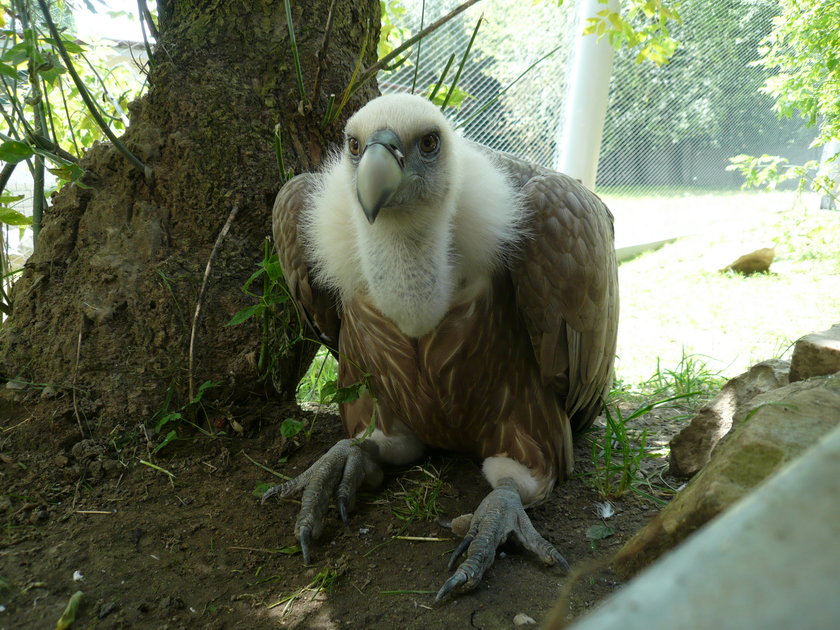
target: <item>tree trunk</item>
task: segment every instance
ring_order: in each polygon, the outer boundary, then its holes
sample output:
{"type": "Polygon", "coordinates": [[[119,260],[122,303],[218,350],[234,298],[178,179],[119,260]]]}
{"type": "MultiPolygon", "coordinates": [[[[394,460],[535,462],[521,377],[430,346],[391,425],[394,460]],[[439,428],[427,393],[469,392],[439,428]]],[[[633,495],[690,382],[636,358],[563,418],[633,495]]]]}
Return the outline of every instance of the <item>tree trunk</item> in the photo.
{"type": "MultiPolygon", "coordinates": [[[[327,149],[338,140],[347,116],[375,94],[374,84],[357,91],[334,123],[322,124],[330,92],[339,97],[348,84],[367,36],[364,67],[374,62],[379,29],[379,1],[319,0],[291,3],[307,100],[301,104],[283,2],[242,0],[160,2],[160,40],[154,55],[148,94],[133,105],[130,126],[122,141],[154,171],[151,182],[108,143],[95,146],[83,159],[87,188],[73,184],[60,192],[46,215],[37,248],[13,290],[13,314],[3,327],[0,365],[3,375],[73,390],[85,416],[107,432],[119,420],[135,425],[162,409],[170,391],[170,409],[187,401],[190,332],[203,275],[215,241],[235,204],[239,210],[213,261],[196,333],[193,372],[196,385],[208,379],[220,384],[211,391],[220,404],[233,404],[266,391],[257,366],[262,334],[260,322],[253,318],[238,326],[225,326],[236,312],[256,302],[240,290],[263,256],[263,241],[270,233],[271,207],[280,182],[273,146],[274,125],[281,126],[286,166],[299,172],[317,167],[327,149]],[[311,95],[320,62],[319,94],[311,95]],[[330,33],[324,33],[331,7],[333,13],[330,33]]],[[[299,342],[299,320],[289,305],[283,305],[272,342],[275,355],[274,392],[289,399],[313,355],[315,344],[299,342]]]]}

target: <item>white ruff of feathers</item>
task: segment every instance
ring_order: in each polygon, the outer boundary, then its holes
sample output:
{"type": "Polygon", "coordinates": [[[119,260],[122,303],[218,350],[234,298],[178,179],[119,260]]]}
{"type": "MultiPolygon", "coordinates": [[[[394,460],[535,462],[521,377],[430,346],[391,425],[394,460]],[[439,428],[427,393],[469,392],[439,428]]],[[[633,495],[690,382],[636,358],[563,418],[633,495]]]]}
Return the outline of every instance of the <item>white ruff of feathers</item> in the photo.
{"type": "Polygon", "coordinates": [[[360,140],[386,125],[404,138],[413,136],[432,125],[440,127],[442,147],[448,150],[445,178],[448,190],[436,207],[414,205],[409,208],[383,207],[374,224],[369,224],[357,199],[353,165],[345,150],[332,156],[326,163],[320,188],[315,191],[304,218],[304,233],[318,282],[339,293],[342,300],[368,297],[375,307],[392,320],[405,335],[418,338],[433,330],[453,305],[474,297],[488,286],[494,272],[514,248],[519,237],[523,206],[515,189],[489,156],[455,133],[436,107],[420,97],[396,95],[377,98],[357,113],[349,123],[360,140]]]}

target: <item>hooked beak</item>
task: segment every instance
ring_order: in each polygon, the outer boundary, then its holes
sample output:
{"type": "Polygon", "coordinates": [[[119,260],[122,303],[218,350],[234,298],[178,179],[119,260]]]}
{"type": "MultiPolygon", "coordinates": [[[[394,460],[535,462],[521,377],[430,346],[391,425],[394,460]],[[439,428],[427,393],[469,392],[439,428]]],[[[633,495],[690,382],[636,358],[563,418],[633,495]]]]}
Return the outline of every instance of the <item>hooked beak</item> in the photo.
{"type": "Polygon", "coordinates": [[[373,224],[381,208],[387,206],[403,182],[404,159],[399,138],[394,132],[385,129],[374,133],[366,144],[357,168],[356,185],[357,197],[370,224],[373,224]]]}

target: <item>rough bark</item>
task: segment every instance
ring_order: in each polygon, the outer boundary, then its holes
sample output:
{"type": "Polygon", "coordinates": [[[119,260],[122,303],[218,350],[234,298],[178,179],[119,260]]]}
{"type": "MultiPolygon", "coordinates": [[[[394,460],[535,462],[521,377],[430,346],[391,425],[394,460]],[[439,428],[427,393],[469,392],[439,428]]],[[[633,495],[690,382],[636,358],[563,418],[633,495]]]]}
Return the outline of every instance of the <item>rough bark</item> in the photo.
{"type": "MultiPolygon", "coordinates": [[[[239,290],[262,257],[264,239],[270,234],[270,209],[280,183],[272,141],[275,123],[283,128],[285,163],[298,172],[316,167],[328,147],[339,139],[346,116],[374,94],[375,85],[359,90],[333,125],[321,124],[329,93],[340,96],[351,77],[367,32],[369,43],[364,65],[373,63],[379,26],[379,1],[336,0],[326,55],[320,55],[331,0],[293,3],[293,17],[309,104],[300,104],[283,2],[243,0],[181,1],[159,3],[161,37],[154,58],[148,95],[134,104],[124,143],[155,172],[150,182],[108,143],[95,146],[83,160],[85,188],[72,184],[58,194],[45,218],[38,246],[13,290],[13,312],[3,329],[0,356],[2,375],[75,390],[86,411],[109,425],[120,418],[142,423],[160,409],[170,388],[179,402],[186,401],[189,335],[198,292],[213,245],[234,204],[239,204],[238,215],[215,257],[196,335],[194,382],[218,381],[212,393],[225,405],[266,390],[256,366],[261,336],[259,321],[226,328],[232,315],[253,302],[239,290]],[[319,94],[311,94],[320,58],[322,65],[319,94]]],[[[279,312],[278,321],[291,321],[291,327],[277,326],[274,342],[278,368],[274,380],[280,396],[290,397],[315,348],[310,344],[288,344],[297,335],[294,312],[279,312]]]]}

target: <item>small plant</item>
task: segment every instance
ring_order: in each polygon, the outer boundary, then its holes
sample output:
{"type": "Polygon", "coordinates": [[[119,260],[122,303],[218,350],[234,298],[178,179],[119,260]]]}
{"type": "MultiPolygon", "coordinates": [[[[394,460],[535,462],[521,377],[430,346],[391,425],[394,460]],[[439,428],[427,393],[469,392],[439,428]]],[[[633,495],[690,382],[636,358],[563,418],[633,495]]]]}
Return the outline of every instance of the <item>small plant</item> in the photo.
{"type": "Polygon", "coordinates": [[[253,317],[261,319],[261,341],[257,367],[262,379],[270,378],[274,372],[276,356],[282,356],[289,347],[303,339],[303,327],[301,322],[294,328],[289,320],[293,308],[276,309],[275,305],[288,303],[291,299],[287,289],[278,256],[272,250],[270,239],[265,239],[262,260],[257,264],[257,269],[244,283],[241,290],[250,297],[256,299],[257,303],[238,311],[226,325],[233,326],[241,324],[253,317]],[[288,336],[279,342],[283,348],[273,348],[278,342],[274,337],[274,331],[298,330],[297,335],[293,338],[288,336]],[[253,292],[252,287],[257,280],[262,280],[262,293],[253,292]]]}
{"type": "Polygon", "coordinates": [[[725,380],[718,371],[710,370],[705,362],[698,355],[686,354],[683,348],[681,359],[676,367],[663,369],[658,358],[656,372],[642,386],[642,390],[654,396],[671,395],[674,400],[680,399],[685,403],[689,402],[692,409],[697,407],[705,400],[718,391],[725,380]]]}
{"type": "Polygon", "coordinates": [[[318,351],[311,365],[299,384],[297,392],[297,401],[302,402],[312,402],[316,401],[324,405],[329,398],[337,383],[338,373],[338,364],[336,359],[326,347],[322,346],[318,351]]]}
{"type": "Polygon", "coordinates": [[[642,463],[646,459],[660,456],[649,451],[647,443],[647,431],[643,429],[634,445],[634,439],[627,427],[627,423],[647,414],[655,408],[696,395],[696,392],[689,392],[642,405],[625,418],[618,405],[604,406],[606,424],[602,440],[591,439],[593,471],[587,474],[591,479],[591,484],[604,499],[617,498],[631,491],[660,504],[665,502],[644,489],[652,484],[642,473],[642,463]]]}
{"type": "Polygon", "coordinates": [[[399,503],[391,508],[391,512],[395,517],[408,523],[416,521],[431,521],[436,519],[440,516],[441,510],[438,501],[445,484],[442,478],[443,469],[439,470],[430,463],[411,468],[408,473],[398,480],[400,490],[394,492],[392,496],[399,503]]]}
{"type": "MultiPolygon", "coordinates": [[[[637,446],[632,445],[620,408],[616,406],[611,410],[609,406],[604,409],[606,424],[602,441],[592,440],[592,459],[593,463],[592,484],[603,498],[618,498],[631,489],[636,480],[642,461],[646,455],[646,431],[642,432],[637,446]]],[[[630,419],[637,416],[631,415],[630,419]]]]}
{"type": "Polygon", "coordinates": [[[270,609],[284,604],[281,616],[285,616],[297,600],[301,599],[306,592],[312,592],[312,599],[321,592],[331,592],[339,578],[345,572],[346,568],[342,563],[335,567],[326,567],[319,571],[309,583],[298,590],[284,596],[267,606],[270,609]]]}
{"type": "Polygon", "coordinates": [[[183,422],[189,424],[207,436],[221,435],[210,430],[203,429],[196,422],[199,411],[206,413],[202,400],[206,391],[218,384],[208,380],[200,385],[196,394],[190,401],[175,410],[169,410],[173,393],[173,387],[168,390],[162,409],[156,413],[152,420],[155,422],[154,431],[156,435],[161,435],[164,430],[168,430],[165,436],[153,449],[152,454],[156,454],[172,442],[178,438],[178,425],[183,422]]]}

